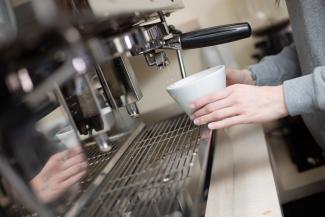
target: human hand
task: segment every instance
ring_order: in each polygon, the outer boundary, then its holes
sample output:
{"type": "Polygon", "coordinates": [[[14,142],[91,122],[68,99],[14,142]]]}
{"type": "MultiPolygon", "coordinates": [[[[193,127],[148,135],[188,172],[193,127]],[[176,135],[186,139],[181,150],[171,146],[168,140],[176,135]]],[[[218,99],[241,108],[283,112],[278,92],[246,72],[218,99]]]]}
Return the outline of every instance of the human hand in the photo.
{"type": "Polygon", "coordinates": [[[37,176],[34,177],[30,182],[31,185],[35,193],[40,200],[45,203],[51,202],[59,197],[63,194],[81,179],[86,173],[87,163],[80,147],[74,147],[66,150],[62,152],[57,153],[50,157],[45,165],[37,176]]]}
{"type": "Polygon", "coordinates": [[[246,69],[242,70],[237,70],[228,68],[227,70],[226,68],[226,72],[227,86],[229,86],[235,84],[244,84],[255,85],[255,81],[252,78],[251,73],[250,71],[246,69]]]}
{"type": "Polygon", "coordinates": [[[224,128],[239,124],[258,123],[266,122],[287,116],[288,112],[285,104],[282,85],[281,86],[267,87],[260,87],[249,85],[237,84],[228,87],[222,91],[200,98],[192,104],[192,108],[196,111],[192,114],[191,118],[197,126],[207,124],[210,129],[217,129],[224,128]]]}

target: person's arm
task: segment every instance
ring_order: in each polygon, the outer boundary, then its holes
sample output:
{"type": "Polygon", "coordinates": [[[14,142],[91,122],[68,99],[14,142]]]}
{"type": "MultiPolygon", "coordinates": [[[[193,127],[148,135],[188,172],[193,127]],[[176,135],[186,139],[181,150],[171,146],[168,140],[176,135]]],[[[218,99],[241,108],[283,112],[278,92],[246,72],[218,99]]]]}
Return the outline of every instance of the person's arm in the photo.
{"type": "Polygon", "coordinates": [[[272,86],[279,85],[283,83],[284,81],[301,76],[301,71],[298,58],[296,49],[294,44],[293,44],[283,49],[280,53],[276,55],[268,56],[262,59],[260,63],[250,66],[249,69],[252,73],[252,76],[256,78],[256,85],[261,86],[266,86],[264,85],[272,86]]]}
{"type": "Polygon", "coordinates": [[[293,79],[285,81],[283,85],[285,101],[288,111],[291,116],[318,111],[325,111],[325,66],[315,68],[313,73],[308,75],[293,79]]]}
{"type": "MultiPolygon", "coordinates": [[[[264,85],[266,84],[274,86],[260,86],[248,85],[247,81],[251,82],[246,76],[242,76],[244,82],[242,83],[228,86],[226,89],[201,98],[192,103],[192,107],[195,112],[190,116],[195,125],[199,125],[208,124],[209,129],[218,129],[228,127],[239,124],[258,123],[274,120],[287,116],[288,114],[292,116],[307,113],[319,111],[325,111],[325,66],[315,68],[312,74],[307,75],[296,78],[293,78],[300,75],[300,68],[294,60],[294,53],[291,46],[280,53],[282,55],[277,55],[264,60],[264,62],[253,67],[253,71],[256,69],[257,85],[264,85]],[[278,76],[271,75],[267,74],[267,70],[278,71],[278,76]],[[286,64],[279,61],[287,55],[286,64]],[[288,72],[281,71],[285,68],[288,72]]],[[[227,73],[228,84],[235,83],[235,76],[231,77],[228,75],[235,75],[235,73],[227,73]]],[[[247,75],[248,72],[242,71],[247,75]]]]}
{"type": "Polygon", "coordinates": [[[283,85],[273,86],[266,86],[260,87],[251,85],[241,84],[232,85],[223,90],[201,98],[194,102],[192,105],[194,112],[191,117],[196,125],[208,124],[209,129],[218,129],[228,127],[239,124],[256,123],[262,123],[268,121],[275,120],[287,116],[288,114],[292,116],[320,111],[325,111],[325,65],[314,69],[312,74],[307,75],[285,81],[283,85]]]}

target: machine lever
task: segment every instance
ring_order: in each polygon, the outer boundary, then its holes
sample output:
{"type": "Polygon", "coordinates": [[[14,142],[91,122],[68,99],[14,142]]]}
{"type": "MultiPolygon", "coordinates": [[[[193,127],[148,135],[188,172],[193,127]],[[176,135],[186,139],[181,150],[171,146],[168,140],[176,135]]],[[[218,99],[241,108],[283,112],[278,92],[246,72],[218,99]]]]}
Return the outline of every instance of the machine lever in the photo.
{"type": "Polygon", "coordinates": [[[213,27],[202,29],[195,31],[190,32],[181,34],[180,37],[181,49],[192,49],[206,47],[230,42],[249,37],[251,34],[251,26],[247,23],[239,23],[237,24],[233,24],[213,27]]]}

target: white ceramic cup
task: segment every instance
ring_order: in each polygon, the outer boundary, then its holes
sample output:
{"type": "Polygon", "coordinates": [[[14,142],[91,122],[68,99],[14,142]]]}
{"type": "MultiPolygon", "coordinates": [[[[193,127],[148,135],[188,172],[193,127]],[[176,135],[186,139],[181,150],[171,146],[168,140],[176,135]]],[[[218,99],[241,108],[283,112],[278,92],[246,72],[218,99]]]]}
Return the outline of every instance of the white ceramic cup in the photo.
{"type": "Polygon", "coordinates": [[[63,144],[64,145],[68,148],[70,148],[78,146],[79,142],[77,137],[71,126],[68,126],[59,131],[56,135],[60,140],[63,144]]]}
{"type": "Polygon", "coordinates": [[[171,96],[188,115],[190,115],[193,113],[193,109],[191,108],[191,104],[196,100],[202,97],[207,95],[221,90],[226,87],[226,74],[224,64],[219,66],[213,67],[206,70],[202,71],[178,81],[167,87],[167,91],[171,96]]]}

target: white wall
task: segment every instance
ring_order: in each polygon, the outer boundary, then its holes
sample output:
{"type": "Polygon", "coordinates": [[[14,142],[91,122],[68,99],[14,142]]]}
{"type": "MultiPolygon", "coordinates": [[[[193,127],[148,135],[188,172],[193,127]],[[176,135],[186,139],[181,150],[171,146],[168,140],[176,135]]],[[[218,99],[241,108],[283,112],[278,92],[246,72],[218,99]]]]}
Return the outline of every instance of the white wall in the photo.
{"type": "MultiPolygon", "coordinates": [[[[254,29],[287,17],[287,12],[284,0],[282,0],[279,6],[275,6],[275,0],[205,0],[201,1],[193,0],[184,0],[185,8],[172,14],[168,20],[175,25],[179,24],[180,25],[188,20],[197,19],[202,28],[219,25],[240,22],[249,22],[254,29]]],[[[225,46],[229,48],[235,59],[240,67],[244,67],[255,62],[250,56],[254,53],[253,45],[255,39],[251,38],[242,40],[225,45],[225,46]]]]}
{"type": "MultiPolygon", "coordinates": [[[[241,19],[236,16],[236,11],[233,7],[232,0],[207,0],[201,1],[189,0],[184,1],[185,5],[185,9],[178,11],[171,15],[170,20],[169,18],[170,23],[181,24],[189,19],[198,19],[199,24],[202,28],[220,25],[232,23],[241,22],[247,21],[247,19],[241,19]]],[[[246,39],[226,45],[227,49],[241,51],[239,52],[232,52],[234,56],[237,61],[239,66],[244,66],[253,63],[252,59],[250,57],[250,53],[252,53],[251,39],[246,39]]]]}

